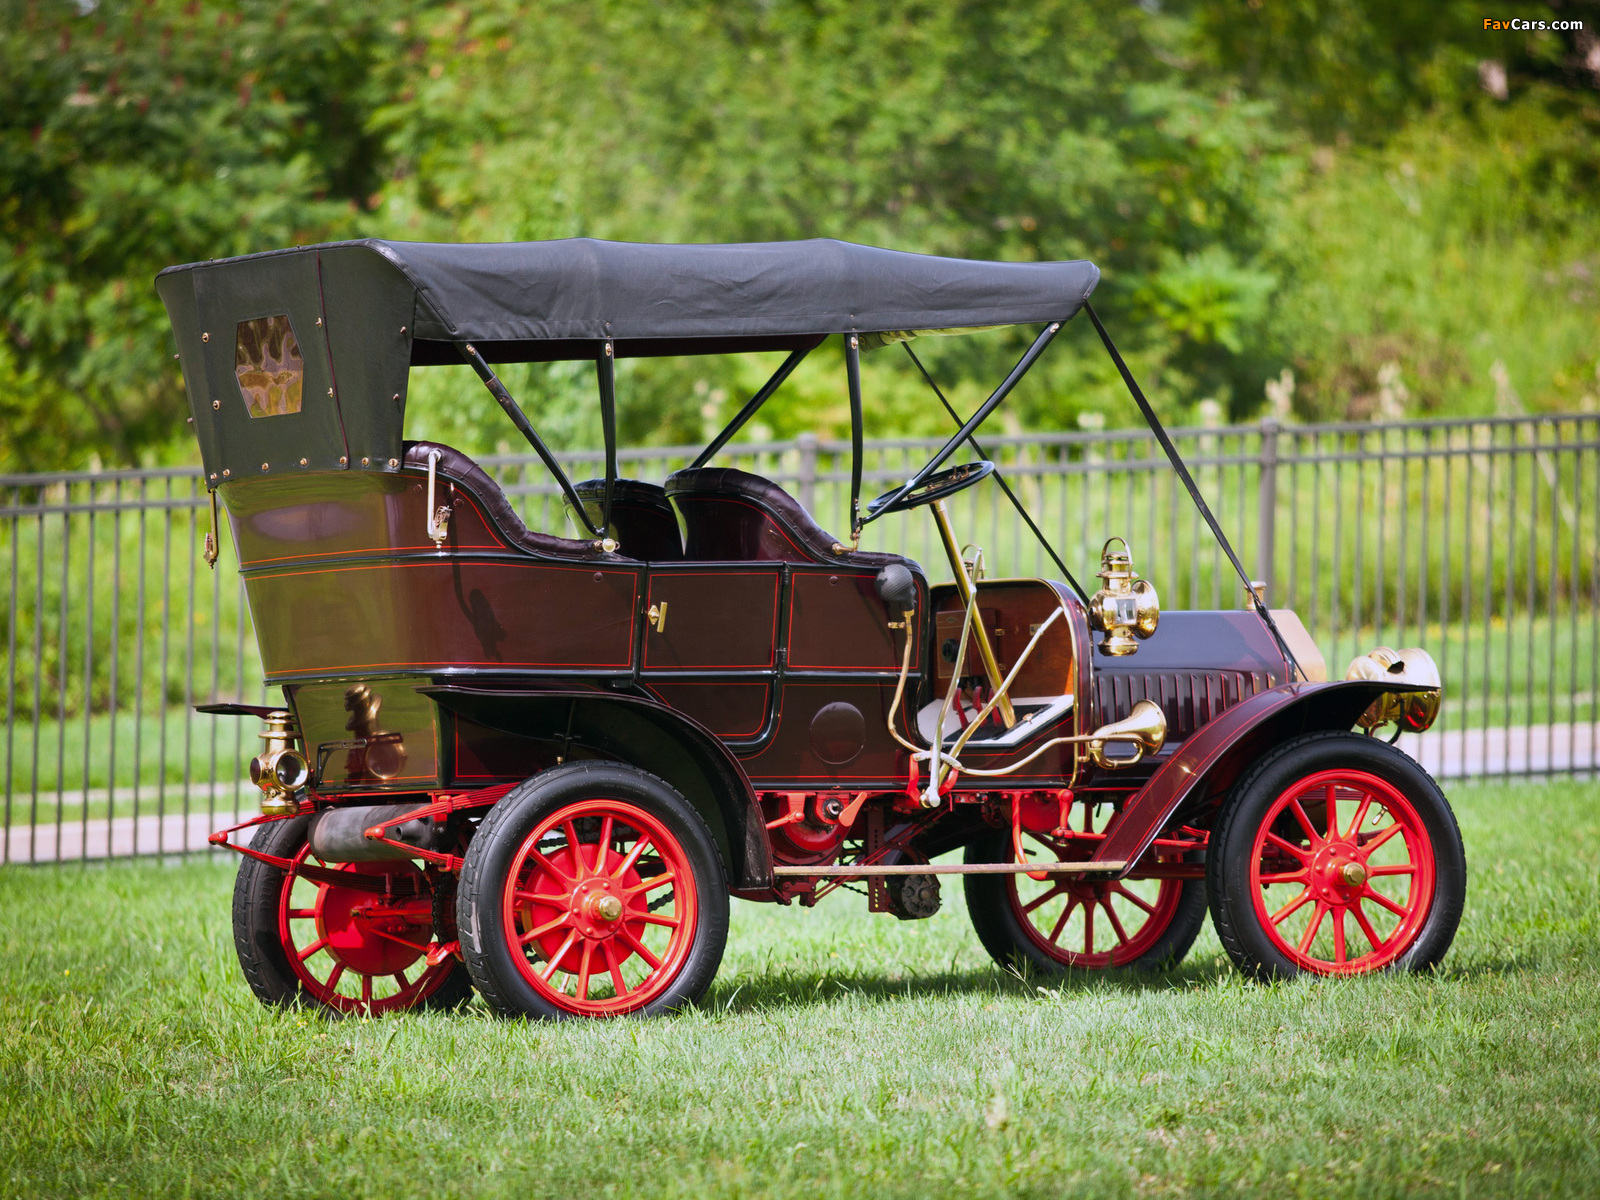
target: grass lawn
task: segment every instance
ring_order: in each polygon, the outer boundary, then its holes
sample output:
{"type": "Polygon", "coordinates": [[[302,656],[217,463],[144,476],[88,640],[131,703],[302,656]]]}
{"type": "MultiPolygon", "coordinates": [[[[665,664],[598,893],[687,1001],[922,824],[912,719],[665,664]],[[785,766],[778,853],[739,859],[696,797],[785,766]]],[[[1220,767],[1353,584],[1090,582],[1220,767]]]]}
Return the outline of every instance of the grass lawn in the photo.
{"type": "Polygon", "coordinates": [[[1182,969],[1162,978],[1096,977],[1045,988],[1003,975],[985,959],[954,888],[936,919],[906,924],[866,915],[861,898],[842,893],[811,912],[737,903],[723,970],[703,1009],[665,1020],[523,1026],[467,1013],[337,1023],[260,1009],[239,976],[227,923],[232,862],[0,869],[0,1195],[542,1196],[1111,1196],[1129,1194],[1336,1195],[1600,1193],[1600,785],[1560,783],[1454,789],[1472,868],[1464,927],[1440,975],[1255,987],[1237,977],[1208,930],[1182,969]]]}

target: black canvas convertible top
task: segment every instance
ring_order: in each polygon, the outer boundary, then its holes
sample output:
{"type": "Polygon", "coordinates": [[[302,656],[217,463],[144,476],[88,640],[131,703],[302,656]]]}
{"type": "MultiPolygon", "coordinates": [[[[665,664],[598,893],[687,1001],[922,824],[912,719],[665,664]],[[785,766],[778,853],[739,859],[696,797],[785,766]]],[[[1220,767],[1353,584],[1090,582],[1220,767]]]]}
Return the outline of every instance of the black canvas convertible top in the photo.
{"type": "Polygon", "coordinates": [[[155,280],[172,322],[208,475],[215,484],[240,473],[337,467],[398,468],[409,366],[462,363],[466,344],[485,363],[574,359],[634,356],[809,349],[831,334],[888,334],[1067,321],[1081,308],[1099,280],[1099,270],[1087,261],[1016,263],[948,259],[826,240],[716,245],[635,244],[582,239],[523,243],[435,244],[368,239],[310,246],[167,268],[155,280]]]}
{"type": "MultiPolygon", "coordinates": [[[[893,332],[1066,321],[1074,315],[1099,281],[1099,270],[1087,261],[1017,263],[953,259],[875,248],[830,239],[748,244],[637,244],[583,238],[541,242],[445,244],[364,239],[170,268],[161,276],[203,271],[227,292],[233,283],[244,289],[286,265],[276,260],[296,256],[315,259],[325,287],[330,273],[367,277],[385,264],[397,270],[415,294],[412,337],[423,342],[473,341],[489,362],[594,356],[592,345],[528,346],[531,342],[586,343],[607,339],[656,343],[631,350],[689,354],[711,345],[677,344],[681,338],[726,343],[799,339],[836,333],[893,332]]],[[[459,354],[423,346],[413,361],[460,362],[459,354]]]]}

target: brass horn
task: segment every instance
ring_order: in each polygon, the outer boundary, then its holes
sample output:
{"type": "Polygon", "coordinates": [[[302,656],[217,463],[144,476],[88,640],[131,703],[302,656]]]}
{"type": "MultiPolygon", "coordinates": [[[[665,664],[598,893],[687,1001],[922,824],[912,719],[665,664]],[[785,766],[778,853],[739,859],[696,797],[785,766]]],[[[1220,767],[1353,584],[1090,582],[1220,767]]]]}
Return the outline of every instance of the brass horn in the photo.
{"type": "Polygon", "coordinates": [[[1145,755],[1156,753],[1163,747],[1167,732],[1167,723],[1162,709],[1151,700],[1145,699],[1135,704],[1129,715],[1122,720],[1104,726],[1094,732],[1087,744],[1090,757],[1100,768],[1110,770],[1130,766],[1140,761],[1145,755]],[[1137,752],[1131,757],[1114,757],[1105,752],[1106,742],[1132,742],[1137,752]]]}

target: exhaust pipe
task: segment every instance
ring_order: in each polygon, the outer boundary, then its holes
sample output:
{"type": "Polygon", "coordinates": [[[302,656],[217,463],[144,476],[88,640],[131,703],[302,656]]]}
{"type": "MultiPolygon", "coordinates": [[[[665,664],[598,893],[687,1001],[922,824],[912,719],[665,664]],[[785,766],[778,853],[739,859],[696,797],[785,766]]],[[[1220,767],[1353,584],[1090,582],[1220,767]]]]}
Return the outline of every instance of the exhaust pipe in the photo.
{"type": "MultiPolygon", "coordinates": [[[[309,831],[310,851],[323,861],[340,863],[407,859],[414,856],[403,849],[366,836],[366,830],[394,819],[420,806],[415,803],[330,808],[318,813],[312,820],[309,831]]],[[[384,836],[418,849],[440,851],[446,848],[446,819],[421,817],[387,829],[384,836]]]]}

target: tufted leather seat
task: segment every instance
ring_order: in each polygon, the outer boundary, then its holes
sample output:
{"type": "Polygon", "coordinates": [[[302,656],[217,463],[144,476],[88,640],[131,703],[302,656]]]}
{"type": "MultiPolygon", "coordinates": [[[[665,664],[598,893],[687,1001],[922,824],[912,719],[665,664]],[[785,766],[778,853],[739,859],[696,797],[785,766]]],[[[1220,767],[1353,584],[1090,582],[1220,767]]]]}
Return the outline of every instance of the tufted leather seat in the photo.
{"type": "MultiPolygon", "coordinates": [[[[618,478],[614,484],[611,517],[611,534],[619,544],[619,552],[628,558],[653,561],[679,561],[685,556],[676,514],[662,486],[637,480],[618,478]]],[[[601,516],[604,488],[604,479],[591,479],[576,483],[575,489],[591,521],[598,526],[601,516]]]]}
{"type": "Polygon", "coordinates": [[[888,553],[854,551],[820,527],[803,506],[775,482],[734,468],[693,468],[680,471],[667,478],[665,491],[683,516],[687,535],[685,558],[693,560],[781,561],[878,568],[893,562],[903,563],[919,574],[922,568],[912,560],[888,553]]]}
{"type": "Polygon", "coordinates": [[[404,443],[403,469],[427,472],[431,452],[438,451],[437,474],[468,492],[498,529],[511,543],[534,554],[567,558],[614,560],[615,556],[605,554],[594,542],[569,539],[529,530],[498,484],[469,456],[447,445],[423,441],[404,443]]]}

